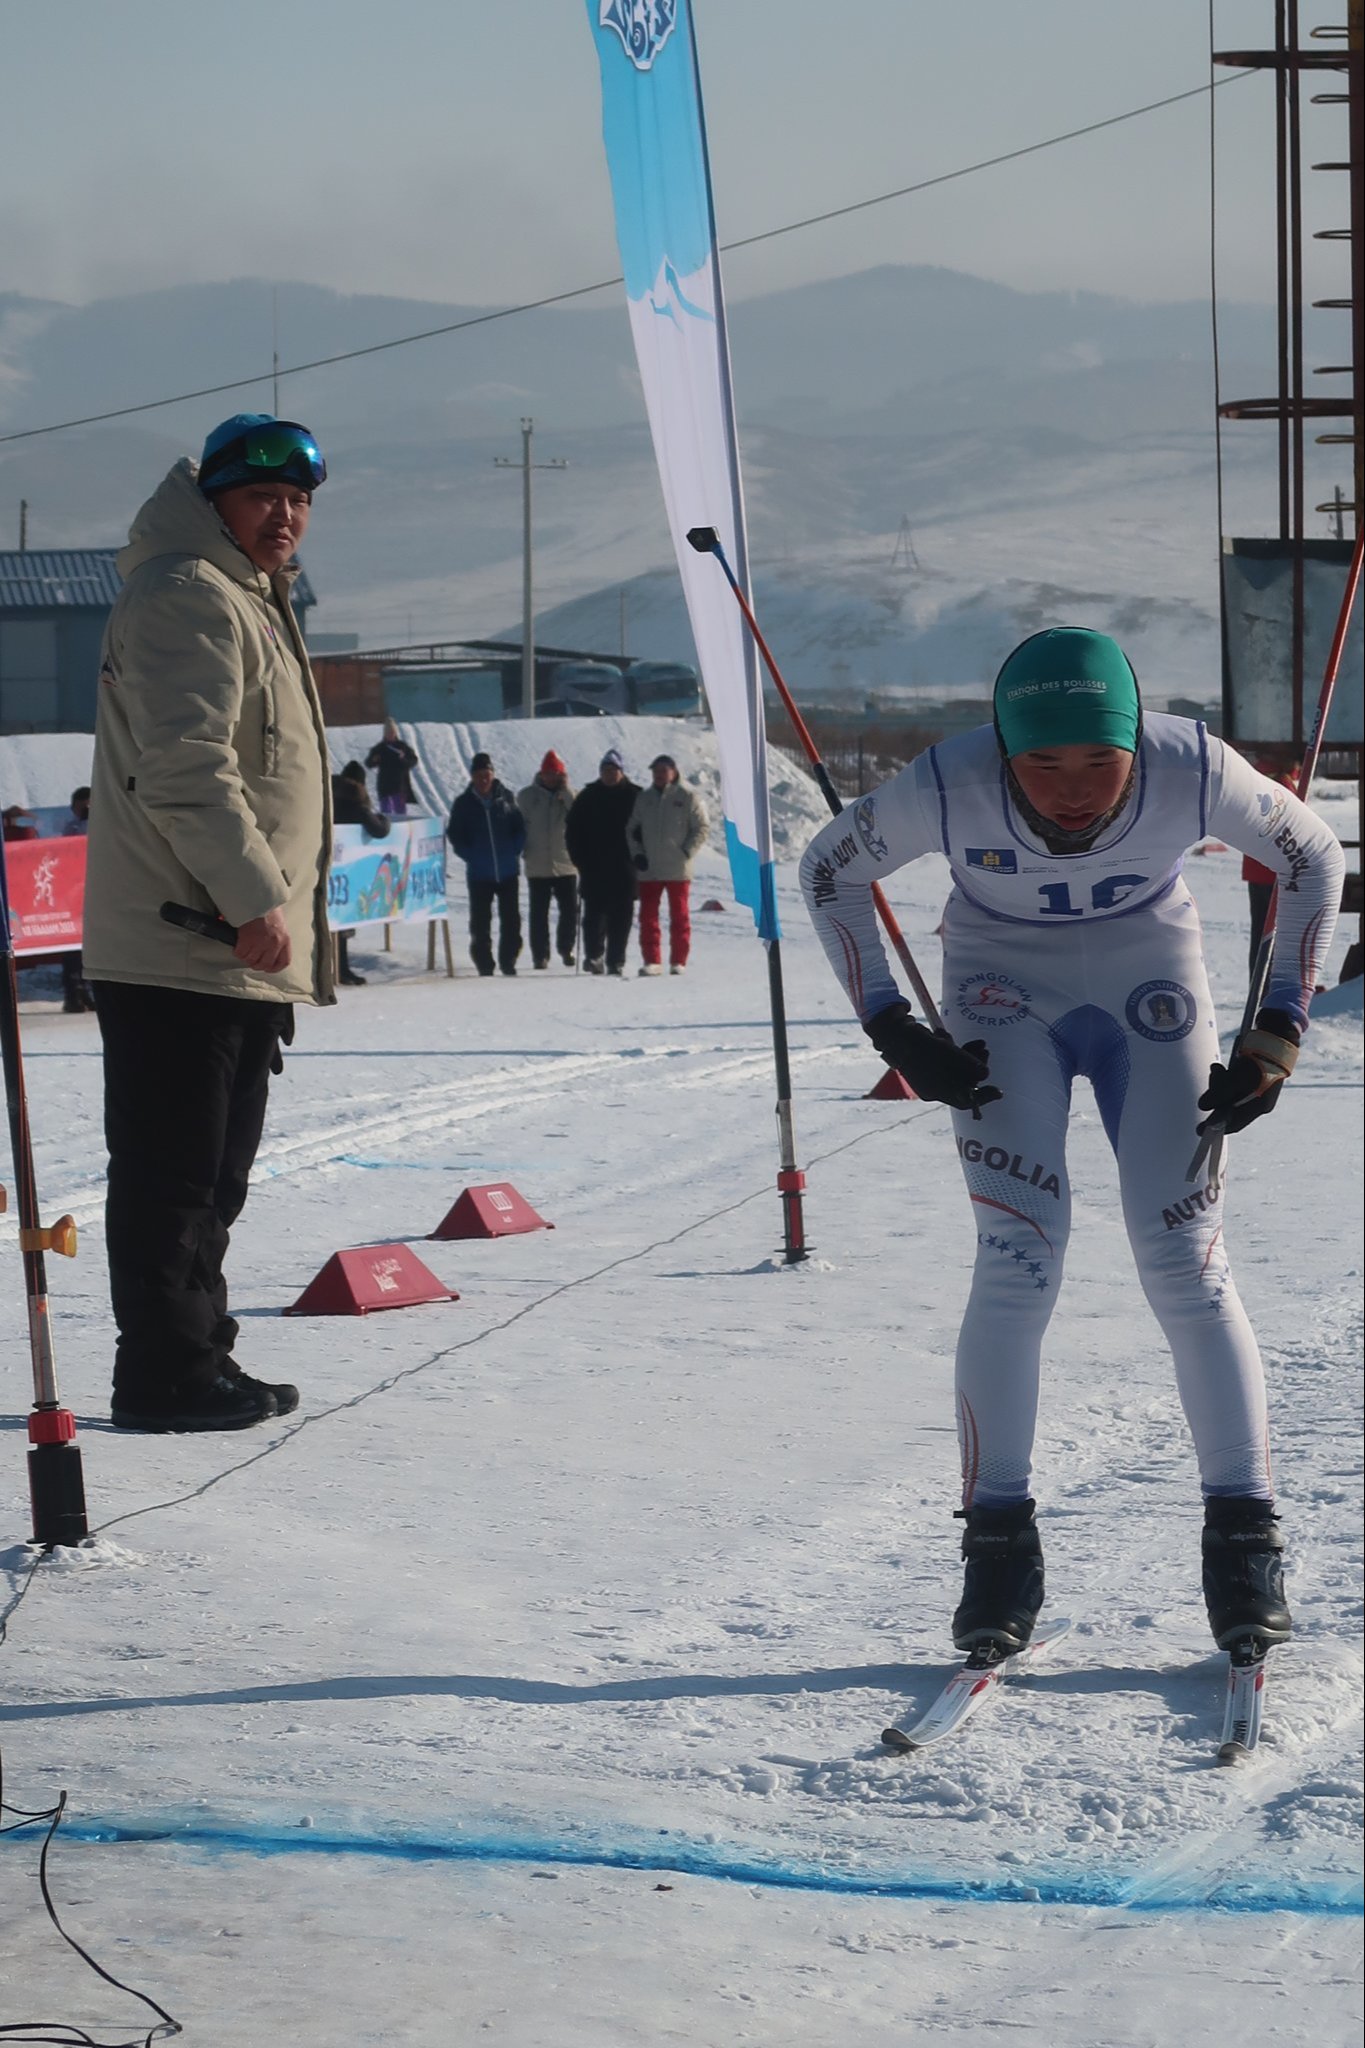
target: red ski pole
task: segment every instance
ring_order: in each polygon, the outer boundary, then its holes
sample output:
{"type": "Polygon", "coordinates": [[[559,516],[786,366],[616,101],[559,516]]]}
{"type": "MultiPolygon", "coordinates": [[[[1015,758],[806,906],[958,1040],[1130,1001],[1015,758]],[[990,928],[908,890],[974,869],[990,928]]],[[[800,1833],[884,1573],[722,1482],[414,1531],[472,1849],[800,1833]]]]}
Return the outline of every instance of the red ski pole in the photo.
{"type": "Polygon", "coordinates": [[[33,1372],[34,1400],[28,1423],[29,1444],[28,1461],[34,1542],[49,1549],[57,1545],[77,1545],[88,1533],[81,1461],[74,1414],[61,1405],[58,1394],[43,1254],[49,1250],[72,1257],[76,1249],[76,1225],[68,1215],[49,1228],[42,1228],[39,1214],[22,1063],[17,984],[4,853],[0,847],[0,1046],[17,1190],[17,1203],[33,1372]]]}
{"type": "MultiPolygon", "coordinates": [[[[697,552],[712,553],[720,564],[812,768],[816,780],[834,816],[841,814],[844,805],[763,635],[749,603],[732,570],[715,528],[700,527],[689,530],[687,540],[697,552]]],[[[872,883],[871,892],[876,910],[933,1031],[944,1030],[942,1017],[908,947],[896,918],[879,883],[872,883]]]]}

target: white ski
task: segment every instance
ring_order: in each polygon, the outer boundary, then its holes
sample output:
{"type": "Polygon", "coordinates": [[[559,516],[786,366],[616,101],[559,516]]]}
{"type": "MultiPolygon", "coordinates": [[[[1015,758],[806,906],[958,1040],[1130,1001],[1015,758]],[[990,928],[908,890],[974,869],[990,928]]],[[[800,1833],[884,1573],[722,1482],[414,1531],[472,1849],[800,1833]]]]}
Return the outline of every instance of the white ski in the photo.
{"type": "Polygon", "coordinates": [[[1230,1650],[1223,1730],[1218,1752],[1220,1764],[1232,1765],[1248,1759],[1257,1747],[1261,1730],[1267,1649],[1259,1639],[1252,1637],[1230,1650]]]}
{"type": "Polygon", "coordinates": [[[1042,1653],[1071,1629],[1071,1621],[1060,1619],[1047,1624],[1020,1652],[983,1662],[981,1653],[974,1653],[954,1675],[920,1719],[907,1728],[892,1726],[883,1730],[881,1740],[890,1749],[902,1755],[940,1741],[958,1729],[968,1717],[975,1713],[999,1683],[1031,1665],[1042,1653]]]}

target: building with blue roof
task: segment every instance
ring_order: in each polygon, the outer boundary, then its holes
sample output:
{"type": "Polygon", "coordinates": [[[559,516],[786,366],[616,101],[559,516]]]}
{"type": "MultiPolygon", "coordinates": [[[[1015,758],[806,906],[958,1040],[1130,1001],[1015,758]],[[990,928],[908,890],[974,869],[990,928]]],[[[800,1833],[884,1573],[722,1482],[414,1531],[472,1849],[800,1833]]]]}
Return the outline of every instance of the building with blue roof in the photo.
{"type": "MultiPolygon", "coordinates": [[[[38,732],[94,732],[99,654],[105,622],[121,586],[116,566],[117,548],[0,550],[0,734],[38,732]]],[[[302,572],[293,587],[293,605],[306,638],[307,613],[317,600],[302,572]]]]}

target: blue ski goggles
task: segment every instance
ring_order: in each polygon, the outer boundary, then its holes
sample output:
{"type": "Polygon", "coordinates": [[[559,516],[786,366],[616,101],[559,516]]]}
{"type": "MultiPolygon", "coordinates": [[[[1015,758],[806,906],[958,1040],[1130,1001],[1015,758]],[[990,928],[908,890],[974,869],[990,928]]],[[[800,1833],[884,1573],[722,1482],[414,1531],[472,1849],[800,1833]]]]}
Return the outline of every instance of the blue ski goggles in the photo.
{"type": "Polygon", "coordinates": [[[215,451],[202,465],[197,479],[201,490],[229,488],[236,484],[271,478],[294,482],[307,491],[315,490],[327,477],[327,466],[317,443],[308,428],[294,422],[274,421],[252,428],[215,451]]]}

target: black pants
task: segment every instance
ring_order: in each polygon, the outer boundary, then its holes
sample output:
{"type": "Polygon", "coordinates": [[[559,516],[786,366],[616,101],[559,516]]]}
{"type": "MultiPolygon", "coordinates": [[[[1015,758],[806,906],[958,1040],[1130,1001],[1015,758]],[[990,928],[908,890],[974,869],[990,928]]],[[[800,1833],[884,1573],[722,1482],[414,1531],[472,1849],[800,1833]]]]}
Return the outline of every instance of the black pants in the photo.
{"type": "Polygon", "coordinates": [[[61,957],[61,969],[64,1004],[67,1009],[89,1009],[88,990],[84,977],[82,952],[78,950],[71,952],[64,952],[61,957]]]}
{"type": "Polygon", "coordinates": [[[1269,907],[1274,885],[1250,882],[1247,885],[1250,914],[1250,944],[1249,955],[1250,971],[1254,973],[1258,951],[1269,907]]]}
{"type": "Polygon", "coordinates": [[[480,974],[490,974],[495,970],[491,934],[492,912],[496,901],[499,929],[497,965],[505,972],[514,967],[521,950],[521,924],[519,898],[519,877],[514,875],[505,880],[496,882],[470,879],[468,883],[471,957],[480,974]]]}
{"type": "Polygon", "coordinates": [[[623,967],[634,916],[635,899],[634,882],[630,882],[603,889],[584,887],[582,931],[584,959],[605,959],[608,971],[623,967]]]}
{"type": "Polygon", "coordinates": [[[232,1225],[241,1211],[263,1126],[270,1070],[282,1038],[293,1036],[290,1005],[149,986],[102,982],[93,987],[104,1052],[105,1129],[109,1160],[106,1230],[112,1304],[118,1335],[113,1377],[116,1397],[135,1405],[173,1402],[177,1389],[203,1386],[227,1367],[239,1327],[229,1313],[222,1269],[232,1225]]]}
{"type": "Polygon", "coordinates": [[[552,900],[557,909],[555,949],[566,965],[572,964],[576,947],[578,910],[576,875],[528,878],[530,945],[533,962],[537,965],[548,964],[551,952],[550,935],[550,909],[552,900]]]}

